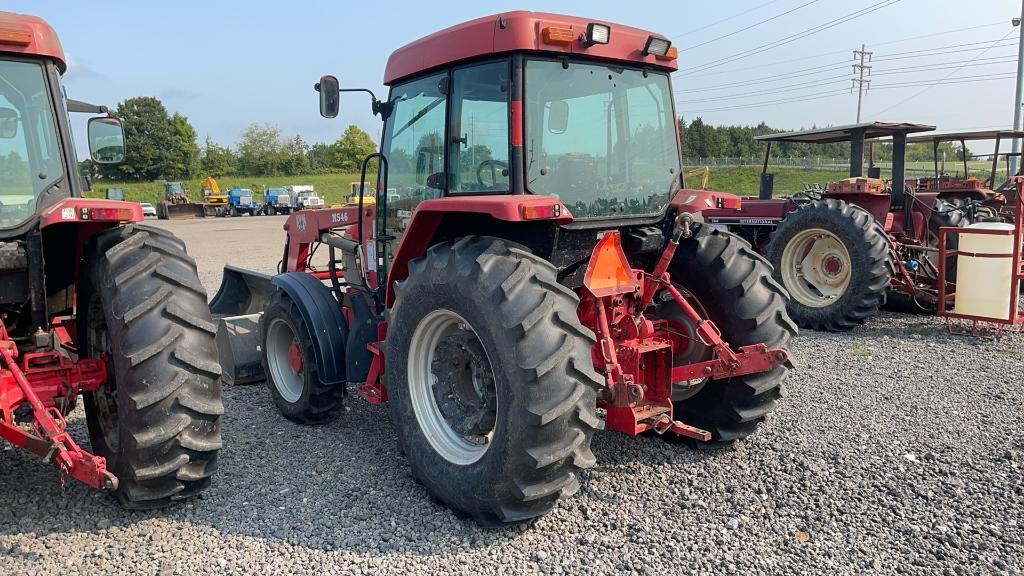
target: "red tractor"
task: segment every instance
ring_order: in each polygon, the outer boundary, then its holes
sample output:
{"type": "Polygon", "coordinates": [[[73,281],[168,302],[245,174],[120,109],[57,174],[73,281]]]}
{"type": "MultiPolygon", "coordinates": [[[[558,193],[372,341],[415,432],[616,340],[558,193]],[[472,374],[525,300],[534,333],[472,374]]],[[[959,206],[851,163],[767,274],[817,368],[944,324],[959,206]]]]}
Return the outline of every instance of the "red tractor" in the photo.
{"type": "MultiPolygon", "coordinates": [[[[744,199],[740,211],[714,209],[706,214],[708,223],[743,236],[773,264],[775,277],[790,293],[789,313],[799,326],[818,330],[843,331],[856,327],[875,314],[887,300],[901,308],[934,312],[939,298],[939,228],[969,225],[970,206],[964,200],[972,195],[918,187],[905,179],[905,152],[909,134],[934,130],[931,125],[875,122],[755,137],[767,145],[759,197],[744,199]],[[796,143],[821,144],[846,141],[851,143],[850,178],[820,186],[809,187],[786,198],[773,198],[773,175],[767,171],[772,147],[796,143]],[[893,149],[892,180],[881,180],[880,168],[870,165],[864,170],[865,141],[889,137],[893,149]]],[[[948,262],[949,282],[955,282],[955,263],[948,262]]]]}
{"type": "Polygon", "coordinates": [[[220,424],[223,411],[212,323],[204,290],[182,242],[163,230],[133,224],[144,219],[139,203],[82,198],[86,184],[80,176],[67,112],[103,114],[88,120],[88,137],[92,160],[99,163],[121,162],[126,151],[121,121],[106,114],[106,108],[65,99],[60,80],[67,63],[54,30],[42,20],[28,16],[0,12],[0,150],[5,166],[0,173],[0,396],[0,437],[57,466],[62,483],[67,475],[97,489],[109,489],[128,508],[152,508],[197,495],[209,485],[221,443],[220,424]],[[88,452],[69,435],[65,418],[82,395],[93,452],[88,452]]]}
{"type": "MultiPolygon", "coordinates": [[[[648,432],[717,446],[747,437],[775,407],[790,362],[787,346],[796,329],[785,312],[787,293],[771,278],[771,267],[742,238],[702,224],[702,212],[713,207],[735,211],[741,203],[732,195],[684,188],[670,73],[676,69],[676,50],[664,36],[616,24],[545,13],[511,12],[470,21],[423,38],[392,53],[384,75],[391,94],[372,105],[384,122],[381,150],[362,165],[380,162],[375,203],[293,214],[284,226],[287,238],[281,269],[259,322],[263,363],[274,401],[285,416],[301,423],[324,423],[340,415],[349,382],[360,397],[374,404],[387,402],[398,440],[414,475],[436,500],[485,524],[524,521],[545,513],[580,486],[579,472],[596,462],[589,446],[593,432],[604,427],[634,436],[648,432]]],[[[253,300],[230,287],[240,274],[232,269],[213,305],[221,312],[242,312],[253,300]]],[[[325,75],[317,85],[324,117],[337,116],[341,92],[336,78],[325,75]]]]}

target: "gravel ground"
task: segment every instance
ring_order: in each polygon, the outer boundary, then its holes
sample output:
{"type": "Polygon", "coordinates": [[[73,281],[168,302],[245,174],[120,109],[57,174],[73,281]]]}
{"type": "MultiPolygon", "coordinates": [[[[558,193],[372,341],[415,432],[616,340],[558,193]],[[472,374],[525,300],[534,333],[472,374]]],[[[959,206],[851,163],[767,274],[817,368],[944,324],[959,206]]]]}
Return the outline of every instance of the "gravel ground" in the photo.
{"type": "MultiPolygon", "coordinates": [[[[262,385],[226,389],[225,446],[213,488],[200,500],[160,512],[127,514],[106,496],[73,483],[60,490],[53,469],[15,450],[0,451],[0,574],[140,574],[531,573],[634,572],[654,574],[958,574],[1024,574],[1024,484],[1020,475],[1024,456],[1024,391],[1024,336],[1012,335],[995,342],[948,336],[937,318],[885,315],[848,334],[802,333],[792,351],[798,365],[788,383],[789,395],[759,434],[729,450],[694,451],[653,438],[630,439],[610,432],[596,436],[593,446],[599,465],[584,475],[581,492],[529,527],[484,530],[431,503],[397,451],[386,409],[356,401],[336,423],[320,428],[300,427],[279,417],[262,385]]],[[[224,260],[270,272],[279,258],[283,218],[164,223],[185,238],[200,265],[203,283],[214,293],[224,260]]],[[[87,444],[84,415],[80,408],[71,419],[72,434],[87,444]]]]}

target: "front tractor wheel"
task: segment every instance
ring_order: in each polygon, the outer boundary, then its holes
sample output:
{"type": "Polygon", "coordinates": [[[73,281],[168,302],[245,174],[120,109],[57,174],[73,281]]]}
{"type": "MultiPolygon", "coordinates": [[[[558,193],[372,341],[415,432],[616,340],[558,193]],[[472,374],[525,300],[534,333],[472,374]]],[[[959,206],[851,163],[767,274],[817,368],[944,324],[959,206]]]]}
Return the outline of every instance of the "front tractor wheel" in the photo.
{"type": "MultiPolygon", "coordinates": [[[[687,301],[701,316],[713,322],[733,349],[764,342],[769,348],[787,348],[798,329],[786,313],[787,293],[772,277],[770,265],[744,240],[728,232],[704,226],[694,238],[681,242],[669,270],[673,279],[685,283],[680,288],[687,301]]],[[[780,397],[788,366],[777,365],[771,371],[719,380],[698,380],[673,383],[674,419],[712,432],[711,445],[726,444],[749,436],[774,408],[780,397]]],[[[696,328],[671,298],[659,298],[656,315],[668,321],[670,333],[676,341],[674,365],[710,360],[712,351],[695,338],[696,328]]]]}
{"type": "Polygon", "coordinates": [[[789,314],[799,326],[817,330],[834,331],[850,330],[877,313],[884,300],[894,269],[891,259],[889,240],[882,226],[866,211],[838,199],[827,199],[806,204],[788,215],[773,234],[767,250],[768,259],[774,267],[776,278],[790,294],[789,314]]]}
{"type": "Polygon", "coordinates": [[[108,469],[120,479],[115,495],[127,509],[153,509],[198,495],[209,486],[221,445],[221,420],[224,411],[221,396],[220,369],[214,339],[216,331],[206,301],[206,293],[197,276],[195,263],[186,253],[184,243],[166,231],[145,226],[130,225],[100,234],[89,250],[78,297],[80,338],[84,356],[107,359],[108,384],[84,397],[89,432],[94,452],[106,458],[108,469]]]}
{"type": "Polygon", "coordinates": [[[550,511],[561,497],[571,495],[579,488],[579,471],[595,464],[590,444],[593,431],[602,425],[596,414],[596,394],[603,383],[592,368],[591,350],[596,338],[577,319],[578,296],[557,282],[553,265],[499,239],[469,237],[432,247],[426,256],[410,263],[408,278],[396,286],[397,295],[385,348],[390,409],[401,447],[409,459],[413,474],[439,502],[484,524],[526,521],[550,511]]]}
{"type": "Polygon", "coordinates": [[[263,366],[273,401],[283,416],[297,423],[313,425],[327,423],[337,418],[343,409],[343,403],[346,391],[344,383],[328,385],[320,380],[315,357],[314,346],[309,330],[295,302],[280,289],[273,294],[260,319],[263,366]]]}

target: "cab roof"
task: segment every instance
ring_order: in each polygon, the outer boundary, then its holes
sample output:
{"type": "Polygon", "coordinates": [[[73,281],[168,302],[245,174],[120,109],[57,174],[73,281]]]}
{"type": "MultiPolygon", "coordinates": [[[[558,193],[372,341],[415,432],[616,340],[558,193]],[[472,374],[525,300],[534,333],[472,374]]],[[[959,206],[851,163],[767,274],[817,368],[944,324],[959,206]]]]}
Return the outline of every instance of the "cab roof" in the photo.
{"type": "Polygon", "coordinates": [[[1002,130],[989,130],[950,132],[923,135],[911,137],[907,139],[907,143],[935,142],[950,141],[967,141],[988,140],[1018,138],[1024,138],[1024,130],[1000,129],[1002,130]]]}
{"type": "Polygon", "coordinates": [[[11,53],[20,55],[49,57],[55,59],[62,74],[66,70],[66,60],[63,50],[56,33],[51,26],[39,17],[8,12],[0,12],[0,53],[11,53]]]}
{"type": "Polygon", "coordinates": [[[822,144],[846,141],[851,140],[854,133],[863,131],[865,140],[889,136],[901,133],[905,134],[932,131],[936,127],[931,125],[908,123],[889,123],[876,121],[863,123],[822,128],[792,132],[770,134],[755,136],[755,140],[777,142],[794,142],[822,144]]]}
{"type": "Polygon", "coordinates": [[[647,31],[604,21],[556,14],[524,11],[514,11],[479,18],[444,29],[399,48],[389,57],[384,76],[384,83],[388,85],[411,76],[468,59],[517,51],[558,54],[576,54],[595,58],[649,66],[670,72],[677,69],[677,59],[666,60],[643,54],[648,38],[652,35],[659,38],[664,36],[647,31]],[[610,38],[607,44],[587,45],[581,38],[590,22],[610,26],[610,38]],[[566,45],[551,44],[544,41],[544,28],[570,28],[576,39],[566,45]]]}

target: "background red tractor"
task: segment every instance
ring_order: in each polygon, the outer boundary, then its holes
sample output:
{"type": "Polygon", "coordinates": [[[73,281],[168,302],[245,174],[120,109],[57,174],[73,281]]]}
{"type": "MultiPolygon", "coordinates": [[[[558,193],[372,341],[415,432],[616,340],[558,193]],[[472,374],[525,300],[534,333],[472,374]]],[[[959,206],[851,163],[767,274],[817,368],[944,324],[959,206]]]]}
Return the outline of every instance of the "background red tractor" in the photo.
{"type": "MultiPolygon", "coordinates": [[[[755,138],[767,144],[759,197],[744,198],[741,211],[710,210],[707,215],[708,222],[744,237],[772,262],[776,279],[790,292],[789,314],[800,326],[820,330],[841,331],[851,329],[875,314],[886,301],[902,308],[934,312],[939,298],[939,228],[967,225],[975,211],[968,199],[983,196],[980,191],[935,190],[905,177],[905,152],[909,134],[934,130],[933,125],[873,122],[853,125],[760,136],[755,138]],[[808,186],[786,198],[773,198],[773,175],[768,171],[772,146],[800,143],[822,144],[849,141],[851,148],[849,179],[833,182],[824,187],[808,186]],[[892,175],[889,181],[881,179],[880,169],[872,164],[865,170],[865,143],[878,138],[888,138],[892,146],[892,175]]],[[[947,262],[948,281],[955,282],[955,263],[947,262]]],[[[956,236],[951,235],[951,245],[955,248],[956,236]]]]}
{"type": "MultiPolygon", "coordinates": [[[[221,444],[220,368],[214,350],[215,328],[206,305],[206,295],[183,243],[166,231],[132,224],[144,220],[139,204],[84,198],[67,112],[107,113],[106,108],[65,99],[60,82],[67,65],[56,34],[42,19],[0,12],[0,152],[8,161],[0,180],[0,436],[57,466],[62,480],[68,475],[94,488],[111,490],[127,508],[148,508],[195,496],[209,485],[221,444]],[[93,453],[84,450],[68,433],[65,417],[83,395],[93,453]]],[[[104,114],[89,120],[88,136],[92,159],[99,164],[122,161],[125,150],[120,120],[104,114]]]]}
{"type": "MultiPolygon", "coordinates": [[[[733,195],[684,188],[670,74],[676,67],[676,51],[663,36],[621,25],[551,14],[512,12],[470,21],[412,43],[391,55],[385,74],[390,96],[372,103],[384,122],[381,152],[367,159],[381,163],[375,203],[295,214],[286,222],[287,244],[275,287],[260,319],[263,360],[272,396],[284,416],[302,423],[325,423],[340,414],[348,382],[370,403],[388,403],[399,443],[415,476],[437,500],[484,523],[524,521],[544,513],[579,487],[578,472],[596,462],[589,446],[594,431],[605,427],[631,435],[650,432],[717,445],[749,436],[775,406],[789,362],[786,348],[796,329],[785,313],[786,293],[771,277],[770,266],[741,238],[702,224],[702,210],[739,208],[733,195]],[[326,264],[315,265],[327,250],[326,264]]],[[[261,277],[229,268],[213,308],[221,314],[253,308],[254,296],[234,287],[260,285],[261,277]]],[[[324,76],[318,85],[323,116],[337,116],[340,90],[336,77],[324,76]]]]}

